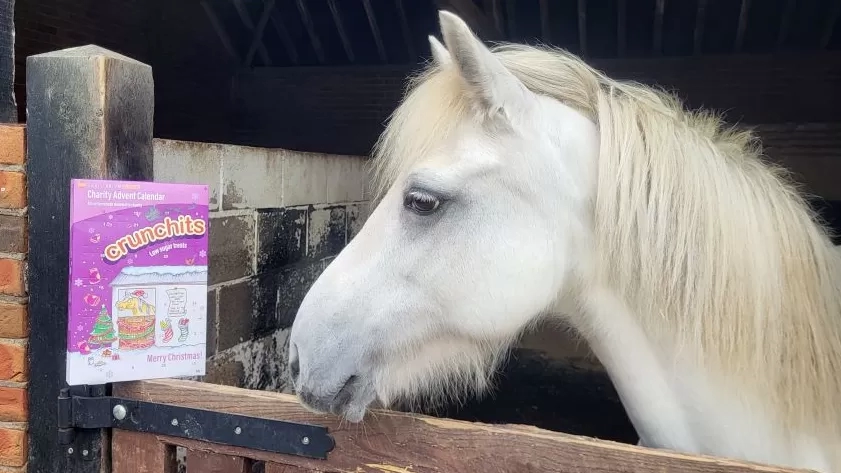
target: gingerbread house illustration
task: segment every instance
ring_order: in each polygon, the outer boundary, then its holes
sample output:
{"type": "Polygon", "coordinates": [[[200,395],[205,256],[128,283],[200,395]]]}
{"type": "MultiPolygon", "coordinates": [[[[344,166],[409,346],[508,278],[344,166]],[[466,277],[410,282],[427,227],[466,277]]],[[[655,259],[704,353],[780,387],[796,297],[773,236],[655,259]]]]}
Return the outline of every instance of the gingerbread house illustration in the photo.
{"type": "Polygon", "coordinates": [[[205,340],[207,266],[153,266],[149,267],[126,267],[111,281],[113,316],[118,343],[117,348],[122,351],[146,349],[155,346],[173,346],[190,344],[191,339],[205,340]],[[178,335],[173,331],[173,326],[177,327],[178,335]]]}

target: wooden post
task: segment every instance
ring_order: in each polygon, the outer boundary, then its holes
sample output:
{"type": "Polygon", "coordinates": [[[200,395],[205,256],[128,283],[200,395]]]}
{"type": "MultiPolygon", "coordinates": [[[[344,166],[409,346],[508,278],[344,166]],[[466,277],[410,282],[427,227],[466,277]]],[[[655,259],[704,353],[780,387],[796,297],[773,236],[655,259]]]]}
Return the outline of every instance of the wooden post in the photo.
{"type": "Polygon", "coordinates": [[[14,93],[14,0],[7,0],[0,2],[0,123],[13,123],[17,122],[17,112],[14,93]]]}
{"type": "Polygon", "coordinates": [[[153,80],[151,66],[96,46],[82,46],[28,57],[26,79],[28,111],[27,168],[30,225],[29,230],[30,254],[28,279],[31,335],[29,348],[31,372],[29,387],[29,439],[28,472],[33,473],[97,473],[110,471],[108,441],[97,433],[90,440],[93,447],[83,461],[81,448],[74,449],[72,461],[66,447],[57,443],[57,399],[60,388],[65,387],[65,370],[67,315],[70,178],[152,180],[153,80]]]}

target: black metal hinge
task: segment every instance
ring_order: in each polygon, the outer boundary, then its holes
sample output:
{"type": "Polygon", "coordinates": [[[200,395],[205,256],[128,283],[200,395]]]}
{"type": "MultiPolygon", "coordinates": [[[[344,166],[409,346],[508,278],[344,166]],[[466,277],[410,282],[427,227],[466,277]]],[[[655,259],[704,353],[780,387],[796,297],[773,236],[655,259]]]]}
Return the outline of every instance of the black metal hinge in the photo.
{"type": "MultiPolygon", "coordinates": [[[[112,428],[184,438],[283,454],[295,455],[318,459],[325,459],[336,444],[325,427],[169,405],[105,396],[75,395],[67,388],[61,390],[58,400],[59,440],[60,445],[68,445],[67,454],[76,456],[83,447],[73,448],[79,430],[112,428]]],[[[83,458],[90,456],[82,453],[83,458]]]]}

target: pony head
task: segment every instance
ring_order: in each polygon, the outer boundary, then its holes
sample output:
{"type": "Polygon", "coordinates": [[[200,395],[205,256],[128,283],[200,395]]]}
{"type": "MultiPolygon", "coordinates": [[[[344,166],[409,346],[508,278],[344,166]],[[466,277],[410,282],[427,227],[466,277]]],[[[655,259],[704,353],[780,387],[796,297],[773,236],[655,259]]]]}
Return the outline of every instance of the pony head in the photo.
{"type": "Polygon", "coordinates": [[[340,415],[351,421],[361,421],[369,405],[437,395],[457,395],[466,389],[485,389],[497,363],[523,331],[545,314],[573,301],[577,267],[587,245],[587,208],[592,198],[598,150],[598,130],[590,118],[570,106],[531,91],[456,15],[440,12],[443,45],[430,36],[433,62],[395,112],[378,144],[375,160],[377,202],[363,228],[316,280],[302,302],[292,328],[289,354],[292,379],[299,399],[311,409],[340,415]]]}

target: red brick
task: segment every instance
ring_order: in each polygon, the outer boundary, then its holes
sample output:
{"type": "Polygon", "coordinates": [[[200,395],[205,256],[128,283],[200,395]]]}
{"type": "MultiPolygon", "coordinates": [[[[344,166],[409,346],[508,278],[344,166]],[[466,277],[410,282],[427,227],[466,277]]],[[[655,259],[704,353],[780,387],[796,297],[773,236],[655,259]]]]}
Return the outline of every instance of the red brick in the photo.
{"type": "Polygon", "coordinates": [[[26,190],[25,177],[22,172],[10,171],[0,171],[0,208],[14,208],[19,209],[26,207],[26,190]]]}
{"type": "Polygon", "coordinates": [[[0,302],[0,338],[23,338],[27,337],[29,333],[28,324],[28,314],[27,305],[20,303],[13,303],[0,302]]]}
{"type": "Polygon", "coordinates": [[[25,253],[27,250],[27,220],[25,216],[0,215],[0,252],[13,253],[25,253]]]}
{"type": "Polygon", "coordinates": [[[23,466],[26,460],[27,454],[27,439],[26,432],[22,430],[0,429],[0,465],[7,466],[23,466]]]}
{"type": "Polygon", "coordinates": [[[0,126],[0,164],[22,165],[25,160],[25,127],[21,125],[8,124],[4,124],[0,126]]]}
{"type": "Polygon", "coordinates": [[[19,382],[28,381],[26,349],[24,346],[17,344],[0,342],[0,379],[19,382]]]}
{"type": "Polygon", "coordinates": [[[28,418],[28,397],[26,389],[22,388],[0,387],[0,421],[9,422],[26,422],[28,418]]]}
{"type": "Polygon", "coordinates": [[[5,294],[18,296],[22,296],[25,294],[23,273],[24,269],[24,265],[23,261],[11,259],[0,259],[0,294],[5,294]]]}

